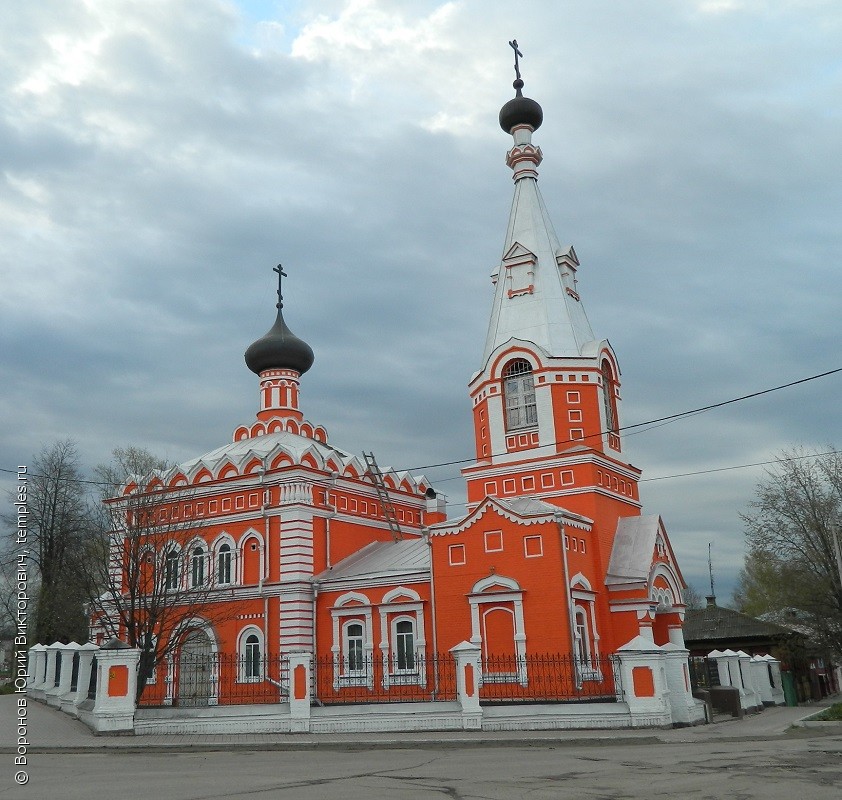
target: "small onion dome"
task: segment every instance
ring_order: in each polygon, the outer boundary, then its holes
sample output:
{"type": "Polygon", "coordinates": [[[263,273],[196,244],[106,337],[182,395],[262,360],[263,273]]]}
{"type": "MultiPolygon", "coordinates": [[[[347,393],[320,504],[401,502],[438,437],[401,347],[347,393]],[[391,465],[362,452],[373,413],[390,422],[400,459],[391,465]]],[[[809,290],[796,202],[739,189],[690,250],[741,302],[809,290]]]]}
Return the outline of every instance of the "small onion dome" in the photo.
{"type": "Polygon", "coordinates": [[[541,126],[543,119],[543,112],[541,106],[535,101],[522,95],[523,81],[518,79],[513,82],[513,86],[516,90],[516,97],[508,101],[501,109],[499,115],[500,125],[504,132],[509,133],[516,125],[528,125],[535,131],[541,126]]]}
{"type": "Polygon", "coordinates": [[[271,329],[262,337],[251,344],[244,354],[246,365],[254,373],[258,374],[268,369],[290,369],[302,374],[309,370],[314,360],[314,353],[309,345],[290,331],[283,318],[282,312],[279,307],[276,320],[271,329]]]}

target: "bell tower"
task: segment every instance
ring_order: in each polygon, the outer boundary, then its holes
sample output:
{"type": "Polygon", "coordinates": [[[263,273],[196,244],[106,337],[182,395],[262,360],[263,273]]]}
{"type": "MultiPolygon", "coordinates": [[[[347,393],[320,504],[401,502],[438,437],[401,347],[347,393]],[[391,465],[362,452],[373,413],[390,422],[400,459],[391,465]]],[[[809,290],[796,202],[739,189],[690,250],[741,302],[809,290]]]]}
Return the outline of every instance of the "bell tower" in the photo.
{"type": "Polygon", "coordinates": [[[627,506],[624,515],[639,514],[637,483],[640,472],[623,460],[620,435],[620,369],[609,341],[597,339],[587,318],[576,278],[581,264],[573,247],[559,241],[538,186],[538,169],[544,155],[531,139],[543,122],[543,110],[537,102],[523,95],[518,58],[522,55],[514,42],[516,79],[513,84],[516,95],[501,108],[499,119],[502,130],[514,139],[505,161],[513,173],[514,194],[500,263],[490,273],[495,292],[480,369],[469,382],[475,430],[476,462],[462,471],[467,480],[469,509],[488,496],[535,496],[593,517],[593,493],[608,495],[627,506]]]}

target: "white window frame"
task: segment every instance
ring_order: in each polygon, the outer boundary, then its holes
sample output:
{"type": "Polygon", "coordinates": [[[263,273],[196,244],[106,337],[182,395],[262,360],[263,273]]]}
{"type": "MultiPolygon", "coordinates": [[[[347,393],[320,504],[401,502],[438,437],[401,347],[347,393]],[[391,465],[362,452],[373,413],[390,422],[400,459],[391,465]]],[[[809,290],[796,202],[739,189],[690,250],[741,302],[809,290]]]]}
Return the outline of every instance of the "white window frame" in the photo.
{"type": "Polygon", "coordinates": [[[526,359],[522,357],[511,359],[504,367],[501,374],[501,379],[503,390],[505,425],[507,431],[513,431],[538,427],[538,415],[535,391],[534,369],[532,364],[526,359]],[[513,371],[518,368],[517,372],[513,371]]]}
{"type": "Polygon", "coordinates": [[[385,594],[378,608],[380,620],[380,648],[383,670],[382,683],[384,690],[393,684],[426,686],[426,652],[425,623],[422,603],[419,593],[407,587],[400,586],[385,594]],[[397,626],[398,622],[410,622],[413,628],[415,667],[407,669],[397,669],[397,626]]]}
{"type": "Polygon", "coordinates": [[[171,546],[165,551],[164,562],[164,587],[165,591],[177,591],[181,588],[182,574],[181,565],[182,559],[182,554],[177,547],[171,546]],[[171,565],[174,565],[175,572],[173,581],[173,571],[171,565]]]}
{"type": "Polygon", "coordinates": [[[517,581],[511,578],[498,575],[491,575],[475,583],[468,597],[471,615],[471,643],[483,647],[483,661],[487,655],[482,635],[484,616],[494,607],[506,608],[512,611],[514,619],[514,639],[517,668],[516,673],[490,673],[483,669],[482,681],[488,683],[511,683],[516,682],[523,686],[528,685],[528,678],[526,658],[526,638],[523,608],[523,593],[517,581]]]}
{"type": "Polygon", "coordinates": [[[363,651],[364,665],[372,665],[373,648],[372,631],[372,607],[367,595],[355,592],[347,592],[336,599],[334,606],[331,610],[333,637],[332,651],[333,669],[333,688],[337,690],[344,686],[366,686],[373,689],[373,669],[352,672],[348,671],[346,633],[347,625],[360,621],[363,625],[363,651]]]}
{"type": "Polygon", "coordinates": [[[189,554],[189,583],[191,588],[197,589],[203,587],[206,581],[206,572],[207,550],[203,542],[197,542],[190,545],[189,554]]]}
{"type": "Polygon", "coordinates": [[[238,662],[237,683],[257,683],[264,680],[263,667],[263,660],[265,655],[263,630],[251,624],[241,631],[238,638],[237,656],[238,662]],[[257,651],[257,674],[251,674],[250,666],[253,659],[253,649],[256,645],[257,651]],[[256,637],[257,642],[248,642],[251,637],[256,637]]]}
{"type": "Polygon", "coordinates": [[[215,565],[215,575],[217,584],[225,586],[229,585],[233,583],[233,563],[234,549],[229,541],[225,541],[220,544],[216,554],[215,565]],[[219,578],[222,575],[224,579],[219,578]]]}
{"type": "Polygon", "coordinates": [[[573,648],[577,672],[581,680],[602,681],[599,646],[600,638],[596,622],[595,607],[596,594],[592,589],[590,583],[581,572],[571,578],[571,599],[573,603],[572,623],[574,639],[573,648]],[[580,628],[579,622],[580,616],[584,625],[580,628]],[[583,633],[587,636],[582,642],[581,639],[583,633]]]}

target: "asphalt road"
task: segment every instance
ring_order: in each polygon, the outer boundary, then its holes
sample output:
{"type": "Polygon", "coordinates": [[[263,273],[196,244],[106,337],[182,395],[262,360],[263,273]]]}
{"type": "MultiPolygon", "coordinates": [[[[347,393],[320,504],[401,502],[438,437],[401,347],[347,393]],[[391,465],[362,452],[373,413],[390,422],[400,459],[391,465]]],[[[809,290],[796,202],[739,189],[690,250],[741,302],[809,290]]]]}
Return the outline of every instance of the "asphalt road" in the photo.
{"type": "Polygon", "coordinates": [[[0,798],[140,798],[151,800],[261,800],[266,797],[305,800],[493,800],[584,798],[712,798],[780,800],[839,800],[842,795],[842,735],[809,735],[804,733],[767,740],[709,741],[670,743],[621,740],[591,745],[545,744],[465,747],[429,742],[406,749],[205,752],[107,751],[31,754],[28,785],[14,787],[12,757],[4,754],[6,775],[0,775],[0,798]]]}

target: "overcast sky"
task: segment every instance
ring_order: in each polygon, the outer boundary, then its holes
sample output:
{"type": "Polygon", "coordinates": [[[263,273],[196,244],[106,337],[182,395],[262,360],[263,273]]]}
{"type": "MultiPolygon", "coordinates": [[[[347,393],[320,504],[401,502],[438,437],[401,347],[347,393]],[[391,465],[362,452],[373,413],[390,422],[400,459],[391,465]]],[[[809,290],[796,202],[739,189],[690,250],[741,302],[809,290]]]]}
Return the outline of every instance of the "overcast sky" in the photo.
{"type": "MultiPolygon", "coordinates": [[[[243,352],[274,320],[274,264],[284,262],[286,322],[316,351],[315,367],[302,379],[302,409],[341,449],[374,451],[382,467],[413,468],[471,457],[473,438],[466,382],[479,365],[492,294],[489,273],[500,257],[513,184],[503,157],[512,140],[497,127],[498,108],[513,95],[510,38],[521,43],[526,94],[541,102],[546,120],[533,139],[544,151],[539,183],[561,239],[575,247],[581,262],[578,287],[596,336],[610,339],[622,364],[623,424],[633,424],[755,392],[842,366],[839,347],[842,180],[842,6],[837,1],[686,0],[679,1],[346,0],[289,2],[214,0],[0,0],[0,380],[0,468],[12,469],[57,437],[73,437],[87,465],[104,462],[115,445],[137,444],[177,461],[217,448],[257,412],[257,379],[243,364],[243,352]]],[[[687,580],[707,592],[707,545],[712,542],[717,594],[727,599],[743,557],[741,521],[763,467],[684,477],[670,476],[766,461],[793,444],[821,448],[840,444],[840,373],[625,438],[624,452],[643,472],[644,512],[662,514],[687,580]]],[[[452,499],[451,515],[465,510],[458,465],[423,470],[452,499]]]]}

